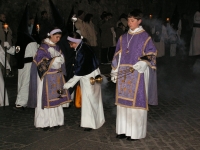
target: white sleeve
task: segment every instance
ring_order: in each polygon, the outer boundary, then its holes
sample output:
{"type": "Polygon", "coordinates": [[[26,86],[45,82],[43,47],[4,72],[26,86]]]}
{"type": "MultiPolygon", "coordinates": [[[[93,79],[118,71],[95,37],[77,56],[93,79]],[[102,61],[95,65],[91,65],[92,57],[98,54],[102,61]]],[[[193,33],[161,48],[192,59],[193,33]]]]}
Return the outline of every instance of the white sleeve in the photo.
{"type": "Polygon", "coordinates": [[[83,76],[78,76],[74,75],[73,78],[71,78],[68,82],[64,84],[63,89],[69,89],[69,88],[74,86],[82,77],[83,76]]]}
{"type": "Polygon", "coordinates": [[[10,55],[15,55],[15,46],[10,47],[7,51],[7,53],[12,54],[10,55]]]}
{"type": "Polygon", "coordinates": [[[145,61],[138,61],[134,66],[133,64],[133,68],[139,72],[140,73],[144,73],[147,68],[148,65],[147,64],[145,61]]]}
{"type": "Polygon", "coordinates": [[[121,53],[119,53],[119,58],[117,67],[114,71],[112,68],[111,72],[110,76],[111,74],[111,81],[114,83],[116,83],[117,77],[118,72],[121,58],[121,53]]]}

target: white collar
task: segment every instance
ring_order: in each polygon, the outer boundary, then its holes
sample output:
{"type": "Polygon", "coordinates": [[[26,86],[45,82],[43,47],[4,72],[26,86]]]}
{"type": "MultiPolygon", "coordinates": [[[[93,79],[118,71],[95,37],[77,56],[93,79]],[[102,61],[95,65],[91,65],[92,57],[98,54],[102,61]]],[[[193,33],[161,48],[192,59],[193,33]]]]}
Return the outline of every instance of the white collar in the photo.
{"type": "Polygon", "coordinates": [[[54,43],[48,38],[47,37],[44,41],[49,44],[56,44],[54,43]]]}
{"type": "Polygon", "coordinates": [[[144,29],[142,28],[144,27],[140,26],[139,27],[133,30],[129,29],[130,34],[131,33],[135,33],[140,31],[144,29]]]}

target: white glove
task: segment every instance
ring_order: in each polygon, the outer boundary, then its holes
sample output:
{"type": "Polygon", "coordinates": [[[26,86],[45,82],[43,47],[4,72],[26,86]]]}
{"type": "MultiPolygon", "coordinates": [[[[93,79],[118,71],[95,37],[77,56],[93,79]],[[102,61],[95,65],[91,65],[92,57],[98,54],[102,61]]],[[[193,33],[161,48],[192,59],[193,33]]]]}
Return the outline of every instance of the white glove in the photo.
{"type": "Polygon", "coordinates": [[[117,79],[116,77],[111,77],[111,81],[114,83],[116,83],[117,79]]]}
{"type": "Polygon", "coordinates": [[[63,87],[63,89],[69,89],[70,88],[70,84],[69,83],[65,83],[63,87]]]}
{"type": "Polygon", "coordinates": [[[111,74],[111,81],[114,83],[116,83],[117,79],[118,68],[115,70],[112,69],[110,76],[111,74]]]}
{"type": "Polygon", "coordinates": [[[147,68],[148,65],[147,64],[145,61],[141,61],[137,62],[134,66],[133,64],[133,68],[139,72],[140,73],[144,73],[147,68]]]}
{"type": "Polygon", "coordinates": [[[74,75],[73,78],[71,78],[68,82],[64,84],[63,89],[69,89],[69,88],[74,86],[82,77],[83,76],[78,76],[74,75]]]}
{"type": "Polygon", "coordinates": [[[9,48],[10,46],[8,42],[4,42],[4,47],[9,48]]]}

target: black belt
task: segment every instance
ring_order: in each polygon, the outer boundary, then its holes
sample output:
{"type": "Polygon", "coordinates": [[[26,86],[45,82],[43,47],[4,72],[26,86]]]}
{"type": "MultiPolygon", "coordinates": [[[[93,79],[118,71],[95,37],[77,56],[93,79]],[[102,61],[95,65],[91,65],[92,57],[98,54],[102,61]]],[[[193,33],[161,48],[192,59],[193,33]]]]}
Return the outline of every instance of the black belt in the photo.
{"type": "Polygon", "coordinates": [[[200,28],[200,24],[194,23],[193,26],[194,27],[200,28]]]}
{"type": "Polygon", "coordinates": [[[33,61],[33,57],[28,57],[24,58],[24,63],[28,63],[33,61]]]}

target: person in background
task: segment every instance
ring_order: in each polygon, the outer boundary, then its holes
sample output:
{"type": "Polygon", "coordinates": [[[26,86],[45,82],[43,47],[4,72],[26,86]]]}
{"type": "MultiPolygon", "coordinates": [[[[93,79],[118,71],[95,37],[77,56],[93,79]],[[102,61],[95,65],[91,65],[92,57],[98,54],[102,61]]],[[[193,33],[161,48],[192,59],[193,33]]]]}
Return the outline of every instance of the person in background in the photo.
{"type": "MultiPolygon", "coordinates": [[[[0,107],[3,106],[4,106],[4,80],[3,75],[1,69],[0,70],[0,88],[1,86],[0,91],[0,107]]],[[[0,43],[0,63],[1,63],[4,68],[5,66],[5,52],[0,43]]],[[[8,53],[12,55],[14,55],[15,51],[15,46],[13,46],[11,47],[8,42],[4,42],[4,47],[7,47],[8,51],[7,49],[7,53],[8,53]]],[[[5,91],[5,106],[8,106],[9,105],[9,101],[7,93],[7,91],[5,91]]],[[[11,69],[9,63],[7,59],[6,69],[11,69]]]]}
{"type": "Polygon", "coordinates": [[[126,32],[123,30],[123,23],[120,22],[118,25],[119,26],[115,29],[116,35],[116,41],[118,41],[119,37],[126,32]]]}
{"type": "MultiPolygon", "coordinates": [[[[0,39],[2,48],[4,48],[4,45],[3,45],[5,41],[5,35],[3,26],[6,22],[6,15],[4,13],[0,13],[0,39]]],[[[3,76],[5,73],[7,77],[13,77],[14,75],[11,71],[11,69],[6,69],[6,72],[4,72],[4,68],[0,62],[0,69],[2,69],[3,76]]],[[[12,31],[10,27],[8,27],[7,42],[8,42],[11,47],[12,45],[12,31]]],[[[10,65],[12,61],[11,56],[8,52],[6,58],[8,61],[10,65]]]]}
{"type": "Polygon", "coordinates": [[[85,21],[84,23],[85,12],[83,10],[79,10],[77,16],[77,22],[76,20],[75,25],[76,29],[80,31],[81,35],[82,37],[83,35],[83,38],[87,40],[88,43],[89,35],[87,29],[85,21]]]}
{"type": "Polygon", "coordinates": [[[97,57],[97,59],[99,55],[98,51],[97,38],[97,31],[95,30],[96,28],[92,21],[93,19],[93,14],[88,14],[90,13],[86,14],[84,20],[87,30],[88,34],[88,38],[87,39],[89,44],[92,48],[94,50],[95,54],[97,57]]]}
{"type": "Polygon", "coordinates": [[[199,41],[200,37],[199,39],[200,35],[200,5],[199,8],[196,12],[194,16],[193,30],[191,39],[190,46],[189,56],[195,56],[199,57],[200,55],[200,43],[199,41]]]}
{"type": "Polygon", "coordinates": [[[107,13],[102,16],[103,17],[103,21],[100,27],[101,31],[101,64],[110,64],[111,56],[112,58],[113,54],[112,52],[114,52],[113,48],[115,47],[116,43],[115,37],[113,35],[113,30],[114,26],[115,26],[112,18],[112,14],[111,13],[107,13]]]}
{"type": "Polygon", "coordinates": [[[30,17],[28,23],[28,31],[31,36],[32,34],[32,33],[34,22],[34,18],[32,17],[30,17]]]}
{"type": "Polygon", "coordinates": [[[39,37],[41,40],[45,39],[48,32],[51,28],[52,26],[52,24],[49,20],[47,11],[42,11],[41,14],[41,19],[39,21],[40,29],[39,33],[39,37]]]}
{"type": "Polygon", "coordinates": [[[166,28],[163,23],[161,19],[162,18],[158,18],[158,19],[155,23],[152,29],[152,38],[155,46],[157,50],[157,57],[161,57],[165,56],[165,42],[168,38],[168,36],[166,28]]]}

